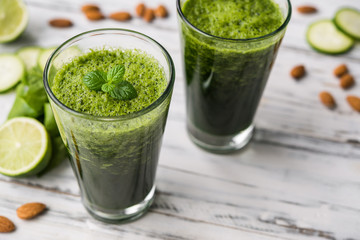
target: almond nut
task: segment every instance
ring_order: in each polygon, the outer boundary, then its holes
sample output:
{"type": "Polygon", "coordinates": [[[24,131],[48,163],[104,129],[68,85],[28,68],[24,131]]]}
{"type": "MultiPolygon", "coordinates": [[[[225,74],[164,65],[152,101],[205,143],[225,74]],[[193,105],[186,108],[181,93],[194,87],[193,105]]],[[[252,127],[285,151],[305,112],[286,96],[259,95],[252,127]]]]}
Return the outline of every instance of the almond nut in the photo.
{"type": "Polygon", "coordinates": [[[109,17],[114,20],[119,21],[127,21],[131,19],[132,18],[130,14],[131,13],[125,12],[115,12],[111,14],[110,15],[109,17]]]}
{"type": "Polygon", "coordinates": [[[340,77],[345,74],[348,73],[348,69],[346,65],[344,64],[342,64],[338,66],[333,70],[335,71],[333,71],[335,76],[340,77]]]}
{"type": "Polygon", "coordinates": [[[88,10],[90,11],[86,11],[85,14],[88,20],[94,21],[98,21],[99,20],[104,19],[104,15],[99,11],[95,10],[88,10]]]}
{"type": "Polygon", "coordinates": [[[328,92],[324,91],[319,94],[320,101],[327,107],[330,108],[334,108],[336,104],[334,99],[332,95],[328,92]]]}
{"type": "Polygon", "coordinates": [[[63,28],[71,27],[73,25],[72,21],[71,21],[67,19],[59,18],[57,19],[53,19],[49,21],[49,23],[52,27],[63,28]]]}
{"type": "Polygon", "coordinates": [[[340,79],[340,85],[343,89],[347,89],[353,86],[355,82],[355,81],[352,75],[348,74],[343,75],[340,79]]]}
{"type": "Polygon", "coordinates": [[[152,22],[155,16],[154,14],[154,10],[147,8],[145,11],[143,18],[146,22],[152,22]]]}
{"type": "Polygon", "coordinates": [[[100,11],[100,9],[97,5],[91,4],[85,4],[87,5],[83,5],[81,9],[82,12],[85,13],[88,11],[100,11]]]}
{"type": "Polygon", "coordinates": [[[317,9],[315,7],[311,6],[303,5],[305,6],[299,6],[297,9],[299,13],[305,14],[309,14],[316,13],[317,11],[317,9]]]}
{"type": "Polygon", "coordinates": [[[360,112],[360,98],[358,97],[349,95],[346,99],[350,106],[356,111],[360,112]]]}
{"type": "Polygon", "coordinates": [[[161,18],[166,18],[168,16],[168,12],[166,8],[164,7],[166,6],[160,5],[154,10],[154,12],[155,16],[161,18]]]}
{"type": "Polygon", "coordinates": [[[137,16],[142,17],[143,17],[146,9],[145,4],[141,3],[137,5],[135,9],[136,13],[137,16]]]}
{"type": "Polygon", "coordinates": [[[290,74],[293,78],[298,79],[302,78],[305,74],[305,67],[302,65],[297,65],[299,66],[295,66],[291,71],[290,74]]]}
{"type": "Polygon", "coordinates": [[[41,203],[35,202],[31,203],[27,203],[21,206],[16,210],[17,214],[18,217],[22,219],[29,219],[33,218],[37,216],[45,210],[46,206],[46,205],[41,203]]]}
{"type": "Polygon", "coordinates": [[[15,226],[12,221],[7,218],[3,216],[0,216],[0,232],[2,233],[6,233],[11,232],[15,230],[15,226]]]}

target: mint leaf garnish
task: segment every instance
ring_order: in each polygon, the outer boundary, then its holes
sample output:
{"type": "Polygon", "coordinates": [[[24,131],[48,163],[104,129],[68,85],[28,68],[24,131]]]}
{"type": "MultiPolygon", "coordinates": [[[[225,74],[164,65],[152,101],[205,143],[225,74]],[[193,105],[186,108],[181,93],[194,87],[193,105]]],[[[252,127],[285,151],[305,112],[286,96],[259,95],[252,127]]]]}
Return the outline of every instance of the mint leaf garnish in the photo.
{"type": "Polygon", "coordinates": [[[117,83],[115,88],[110,92],[110,95],[114,98],[121,100],[130,100],[137,97],[137,93],[136,90],[130,82],[124,80],[117,83]]]}
{"type": "Polygon", "coordinates": [[[122,65],[117,65],[114,67],[108,72],[107,77],[107,82],[113,83],[117,83],[123,80],[123,79],[125,72],[125,67],[122,65]]]}
{"type": "Polygon", "coordinates": [[[106,83],[107,76],[104,72],[96,70],[97,71],[93,71],[86,74],[83,79],[84,84],[91,90],[95,90],[96,91],[101,90],[102,86],[102,85],[106,83]]]}
{"type": "Polygon", "coordinates": [[[107,84],[103,84],[101,88],[102,91],[107,93],[108,92],[114,91],[113,90],[115,87],[115,85],[110,83],[105,83],[107,84]]]}
{"type": "Polygon", "coordinates": [[[84,83],[89,89],[98,91],[100,90],[106,93],[109,93],[111,97],[121,100],[130,100],[137,97],[137,92],[133,85],[129,81],[123,80],[125,73],[125,67],[122,65],[117,65],[111,69],[107,74],[101,71],[96,70],[88,73],[84,76],[83,81],[84,83]]]}

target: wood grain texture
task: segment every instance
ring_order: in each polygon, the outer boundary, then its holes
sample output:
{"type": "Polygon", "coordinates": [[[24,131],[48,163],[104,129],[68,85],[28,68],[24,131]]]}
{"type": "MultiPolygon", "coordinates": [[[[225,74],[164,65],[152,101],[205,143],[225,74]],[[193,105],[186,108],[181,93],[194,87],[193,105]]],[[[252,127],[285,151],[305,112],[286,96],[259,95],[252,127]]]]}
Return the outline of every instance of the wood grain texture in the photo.
{"type": "MultiPolygon", "coordinates": [[[[352,110],[345,101],[346,94],[360,95],[360,85],[345,91],[338,86],[338,82],[331,70],[341,63],[347,64],[353,76],[360,81],[360,47],[358,42],[351,52],[338,56],[327,56],[313,51],[305,41],[306,27],[316,19],[331,18],[340,6],[360,7],[358,0],[321,0],[311,3],[319,9],[317,14],[304,16],[293,10],[293,15],[256,116],[257,132],[251,144],[241,152],[227,155],[214,155],[197,148],[189,139],[186,132],[185,95],[175,1],[148,0],[143,2],[155,8],[160,2],[169,8],[169,18],[156,20],[150,24],[136,17],[127,23],[116,22],[109,19],[90,23],[80,11],[81,6],[88,1],[78,0],[26,0],[31,15],[29,25],[22,37],[13,43],[0,45],[0,53],[13,52],[26,45],[55,46],[78,33],[96,28],[116,27],[132,29],[146,34],[160,42],[172,55],[176,69],[176,80],[157,176],[157,196],[154,204],[147,215],[135,222],[123,225],[109,225],[95,221],[87,214],[80,201],[79,190],[68,161],[41,178],[14,179],[0,176],[0,214],[12,219],[17,227],[16,232],[0,236],[0,240],[17,239],[215,239],[320,239],[360,239],[360,115],[352,110]],[[28,221],[17,219],[15,209],[23,203],[34,201],[44,202],[50,209],[38,218],[28,221]],[[327,109],[318,100],[319,91],[330,91],[337,102],[337,108],[333,111],[327,109]],[[65,17],[74,21],[74,26],[66,30],[49,27],[48,21],[55,17],[65,17]],[[304,63],[308,73],[301,81],[294,81],[289,74],[292,67],[304,63]]],[[[135,2],[122,0],[90,1],[99,5],[106,16],[115,11],[126,11],[135,12],[135,2]]],[[[14,99],[14,91],[0,95],[0,125],[4,122],[14,99]]],[[[293,9],[300,5],[310,4],[304,0],[292,0],[293,9]]]]}

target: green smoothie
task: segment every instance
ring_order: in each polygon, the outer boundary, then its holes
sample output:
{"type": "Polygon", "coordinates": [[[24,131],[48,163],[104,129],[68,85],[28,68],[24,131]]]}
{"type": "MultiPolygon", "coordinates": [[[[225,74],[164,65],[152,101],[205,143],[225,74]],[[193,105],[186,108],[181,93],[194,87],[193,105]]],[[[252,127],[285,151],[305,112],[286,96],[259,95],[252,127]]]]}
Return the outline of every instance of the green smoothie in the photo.
{"type": "Polygon", "coordinates": [[[57,74],[53,83],[52,90],[56,97],[66,106],[76,111],[96,116],[117,116],[124,115],[139,111],[148,106],[161,96],[167,85],[164,71],[159,65],[156,59],[140,51],[126,49],[128,50],[98,50],[79,57],[63,67],[57,74]],[[134,86],[139,96],[129,101],[123,101],[113,98],[108,94],[104,92],[91,90],[83,83],[83,79],[86,74],[92,71],[97,70],[107,72],[116,65],[123,65],[125,68],[125,74],[124,78],[134,86]]]}
{"type": "Polygon", "coordinates": [[[181,21],[183,51],[184,55],[185,76],[187,81],[186,90],[188,125],[213,136],[226,136],[235,135],[248,128],[252,125],[253,118],[278,50],[284,31],[271,35],[275,31],[280,28],[285,19],[278,5],[271,0],[188,0],[183,2],[181,9],[185,21],[181,21]],[[270,34],[262,39],[257,38],[270,34]]]}
{"type": "Polygon", "coordinates": [[[58,100],[67,107],[78,112],[88,114],[80,117],[73,114],[69,114],[55,104],[53,106],[60,132],[72,158],[71,163],[80,186],[83,201],[85,206],[95,212],[114,214],[143,201],[153,188],[159,152],[167,115],[171,94],[161,103],[147,110],[145,110],[163,94],[168,84],[163,68],[155,58],[139,50],[133,49],[121,49],[109,50],[101,49],[92,51],[76,58],[58,70],[51,84],[51,89],[58,100]],[[124,79],[129,82],[135,87],[138,96],[134,99],[125,101],[112,98],[108,93],[91,90],[84,85],[83,78],[88,72],[99,70],[107,72],[116,65],[125,65],[125,72],[124,79]],[[100,120],[92,116],[113,117],[107,120],[100,120]],[[146,111],[141,114],[136,114],[140,111],[146,111]]]}

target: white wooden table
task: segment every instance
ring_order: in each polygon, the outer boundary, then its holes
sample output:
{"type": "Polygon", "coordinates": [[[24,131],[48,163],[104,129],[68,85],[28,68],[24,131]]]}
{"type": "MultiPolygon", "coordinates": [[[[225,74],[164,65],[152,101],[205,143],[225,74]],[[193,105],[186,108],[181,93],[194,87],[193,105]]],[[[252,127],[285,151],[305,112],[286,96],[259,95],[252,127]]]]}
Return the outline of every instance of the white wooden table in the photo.
{"type": "MultiPolygon", "coordinates": [[[[24,35],[14,43],[0,45],[0,53],[13,52],[26,45],[54,46],[81,32],[97,28],[111,27],[128,28],[147,34],[161,43],[170,53],[176,65],[176,82],[157,174],[157,197],[148,214],[134,222],[122,225],[103,224],[91,218],[81,204],[78,186],[68,161],[41,178],[14,179],[0,176],[0,214],[13,220],[17,228],[14,233],[0,234],[0,240],[17,239],[37,240],[42,239],[238,239],[360,239],[360,114],[352,110],[344,99],[349,94],[360,96],[360,43],[352,51],[340,56],[328,56],[313,52],[305,41],[305,32],[309,23],[318,19],[331,18],[337,9],[342,6],[360,7],[360,0],[319,0],[312,3],[320,9],[317,14],[305,16],[294,12],[256,116],[257,132],[251,144],[243,151],[228,155],[214,155],[197,148],[188,138],[185,127],[185,107],[184,86],[175,0],[145,0],[147,6],[156,7],[160,2],[168,7],[170,14],[169,18],[148,24],[137,18],[125,23],[108,20],[89,22],[79,9],[87,1],[77,0],[26,0],[30,14],[30,22],[24,35]],[[44,202],[48,207],[48,212],[35,219],[27,221],[18,219],[15,212],[17,207],[24,203],[34,201],[44,202]],[[344,91],[338,87],[338,80],[332,75],[332,69],[341,63],[346,63],[359,84],[349,90],[344,91]],[[333,93],[338,105],[332,112],[319,103],[318,93],[324,89],[333,93]],[[74,23],[73,28],[63,29],[51,28],[47,22],[54,17],[69,17],[74,23]],[[289,70],[296,64],[305,64],[309,74],[300,81],[295,81],[289,77],[289,70]]],[[[94,0],[90,2],[99,4],[105,14],[120,10],[127,10],[133,13],[137,1],[115,0],[94,0]]],[[[0,95],[0,125],[4,122],[15,96],[14,91],[0,95]]],[[[312,1],[292,0],[293,8],[312,1]]]]}

